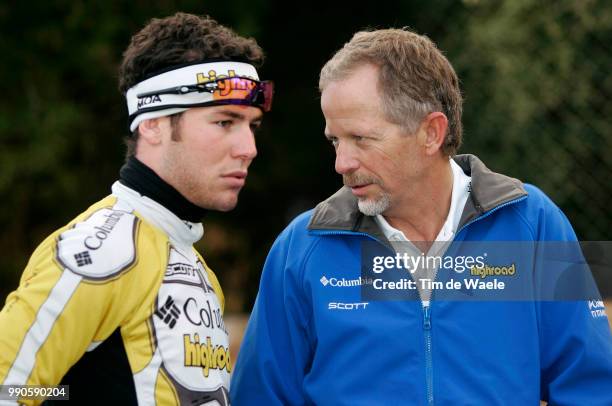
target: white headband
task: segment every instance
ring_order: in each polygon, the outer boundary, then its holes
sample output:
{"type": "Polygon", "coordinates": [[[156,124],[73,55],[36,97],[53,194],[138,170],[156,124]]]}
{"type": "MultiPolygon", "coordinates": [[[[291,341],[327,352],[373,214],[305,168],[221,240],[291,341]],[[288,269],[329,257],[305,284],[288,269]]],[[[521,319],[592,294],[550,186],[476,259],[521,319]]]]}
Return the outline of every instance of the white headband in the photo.
{"type": "Polygon", "coordinates": [[[138,83],[127,91],[126,98],[131,121],[129,130],[133,132],[143,120],[171,115],[185,111],[191,106],[213,101],[213,93],[205,92],[191,92],[183,94],[168,94],[154,95],[138,98],[139,95],[185,85],[192,85],[226,77],[237,76],[259,80],[256,69],[251,65],[247,63],[228,61],[201,63],[183,67],[162,73],[138,83]]]}

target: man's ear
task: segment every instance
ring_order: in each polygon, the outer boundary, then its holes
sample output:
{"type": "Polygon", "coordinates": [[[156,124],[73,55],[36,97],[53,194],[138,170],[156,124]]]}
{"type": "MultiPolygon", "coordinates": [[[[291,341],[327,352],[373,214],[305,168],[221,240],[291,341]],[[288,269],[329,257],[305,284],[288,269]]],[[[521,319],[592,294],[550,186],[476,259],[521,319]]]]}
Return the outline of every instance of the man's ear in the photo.
{"type": "Polygon", "coordinates": [[[427,115],[423,121],[421,127],[425,134],[423,146],[427,155],[434,155],[439,153],[446,137],[448,126],[448,118],[441,112],[432,112],[427,115]]]}
{"type": "Polygon", "coordinates": [[[138,125],[139,137],[142,141],[151,145],[157,145],[161,143],[163,138],[163,124],[161,118],[153,118],[144,120],[138,125]]]}

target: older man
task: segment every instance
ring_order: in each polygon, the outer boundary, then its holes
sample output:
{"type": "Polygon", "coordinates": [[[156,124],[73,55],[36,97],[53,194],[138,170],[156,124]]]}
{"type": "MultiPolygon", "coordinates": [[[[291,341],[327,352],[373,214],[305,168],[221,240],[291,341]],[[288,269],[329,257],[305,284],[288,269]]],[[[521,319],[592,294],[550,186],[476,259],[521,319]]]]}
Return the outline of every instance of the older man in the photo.
{"type": "Polygon", "coordinates": [[[404,279],[387,281],[364,277],[368,245],[379,245],[381,253],[395,251],[398,260],[435,257],[457,249],[451,242],[528,241],[575,241],[576,237],[566,217],[539,189],[491,171],[474,155],[455,155],[462,138],[462,100],[456,75],[450,63],[428,38],[406,30],[393,29],[357,33],[323,68],[320,75],[321,105],[326,122],[325,135],[336,151],[335,171],[342,175],[345,187],[313,209],[296,218],[276,240],[265,263],[259,291],[234,372],[231,393],[234,405],[434,405],[535,405],[542,399],[558,405],[612,405],[612,344],[606,315],[591,313],[588,300],[532,300],[543,292],[530,290],[542,269],[494,265],[482,255],[470,267],[478,279],[492,273],[518,276],[511,297],[496,297],[497,292],[457,292],[450,301],[442,287],[455,288],[460,269],[450,276],[441,265],[413,267],[404,279]],[[384,286],[392,287],[387,296],[371,292],[384,286]],[[406,295],[396,295],[398,286],[406,295]]]}

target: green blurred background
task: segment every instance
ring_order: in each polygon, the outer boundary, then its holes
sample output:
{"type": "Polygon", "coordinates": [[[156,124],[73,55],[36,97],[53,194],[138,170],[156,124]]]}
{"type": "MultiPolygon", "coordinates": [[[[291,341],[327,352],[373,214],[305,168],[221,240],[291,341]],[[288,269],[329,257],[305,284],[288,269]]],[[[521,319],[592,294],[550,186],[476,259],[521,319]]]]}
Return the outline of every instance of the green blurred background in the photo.
{"type": "Polygon", "coordinates": [[[227,214],[212,213],[205,218],[205,237],[198,247],[221,279],[230,312],[249,312],[256,293],[261,267],[274,238],[297,213],[312,207],[340,187],[341,179],[333,170],[334,152],[323,136],[324,123],[319,107],[318,74],[323,63],[359,29],[408,26],[431,37],[447,55],[460,76],[465,97],[464,116],[465,142],[461,152],[477,153],[490,168],[538,185],[564,210],[582,240],[610,240],[612,225],[612,102],[612,3],[606,0],[564,0],[545,2],[533,0],[487,1],[284,2],[275,0],[225,1],[51,1],[5,1],[0,6],[0,78],[2,82],[0,102],[0,303],[15,286],[31,252],[50,232],[66,223],[92,203],[108,194],[124,158],[122,138],[126,133],[126,104],[116,88],[118,63],[130,37],[150,19],[182,11],[209,15],[243,35],[255,37],[268,55],[261,77],[276,80],[276,102],[258,137],[259,155],[252,166],[237,209],[227,214]]]}

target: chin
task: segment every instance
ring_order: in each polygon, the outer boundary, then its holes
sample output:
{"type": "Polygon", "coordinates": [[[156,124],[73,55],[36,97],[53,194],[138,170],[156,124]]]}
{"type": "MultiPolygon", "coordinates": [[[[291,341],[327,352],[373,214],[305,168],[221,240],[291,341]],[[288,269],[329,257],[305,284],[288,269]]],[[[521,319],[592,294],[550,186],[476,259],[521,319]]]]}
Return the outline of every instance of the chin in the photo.
{"type": "Polygon", "coordinates": [[[358,207],[359,211],[368,216],[375,216],[384,213],[388,209],[390,205],[390,201],[389,197],[385,194],[384,194],[377,199],[362,199],[358,200],[358,207]]]}
{"type": "Polygon", "coordinates": [[[213,209],[222,212],[227,212],[233,210],[236,206],[238,204],[233,204],[231,205],[227,205],[221,206],[217,208],[213,209]]]}
{"type": "Polygon", "coordinates": [[[235,208],[238,202],[238,192],[232,191],[225,191],[218,193],[214,194],[214,198],[210,198],[210,195],[200,196],[192,201],[198,206],[205,209],[210,210],[225,212],[229,211],[235,208]]]}
{"type": "Polygon", "coordinates": [[[214,210],[225,212],[233,210],[237,205],[238,201],[238,197],[236,195],[235,197],[226,199],[216,202],[212,208],[214,210]]]}

